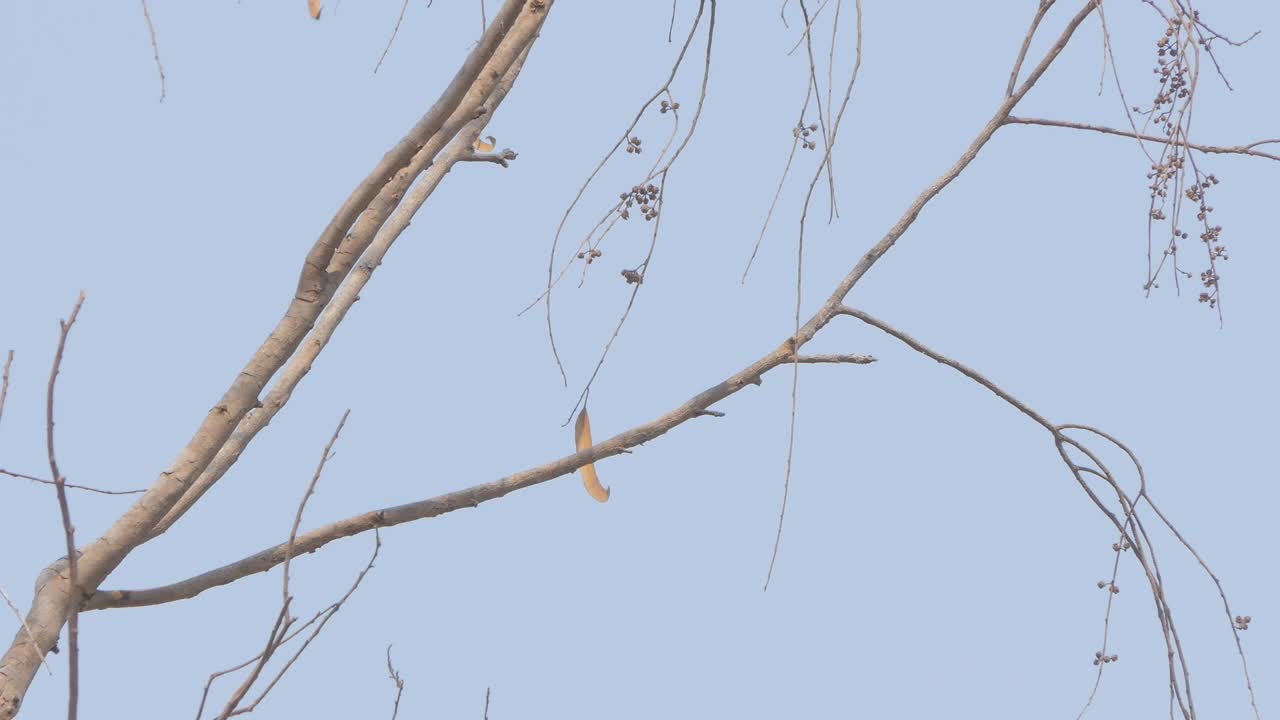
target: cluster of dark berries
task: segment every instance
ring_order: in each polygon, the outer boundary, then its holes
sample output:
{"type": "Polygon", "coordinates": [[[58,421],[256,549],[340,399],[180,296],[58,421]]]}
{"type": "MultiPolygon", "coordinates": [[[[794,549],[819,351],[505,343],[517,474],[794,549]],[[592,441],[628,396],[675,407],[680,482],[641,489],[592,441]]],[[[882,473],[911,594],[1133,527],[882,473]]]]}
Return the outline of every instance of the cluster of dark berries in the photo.
{"type": "Polygon", "coordinates": [[[1241,616],[1237,615],[1234,619],[1234,624],[1237,630],[1247,630],[1252,619],[1249,615],[1241,616]]]}
{"type": "Polygon", "coordinates": [[[630,210],[634,205],[648,222],[657,216],[656,202],[659,194],[657,186],[651,184],[633,186],[629,192],[620,193],[620,199],[624,203],[620,210],[621,217],[625,220],[630,218],[630,210]]]}
{"type": "Polygon", "coordinates": [[[660,106],[660,113],[664,114],[670,111],[674,111],[679,109],[680,105],[678,102],[669,102],[666,100],[662,100],[660,106]]]}
{"type": "Polygon", "coordinates": [[[1126,551],[1130,549],[1130,544],[1128,540],[1125,540],[1122,542],[1113,543],[1112,547],[1113,551],[1117,552],[1126,551]]]}
{"type": "Polygon", "coordinates": [[[591,264],[594,260],[602,255],[602,251],[596,248],[593,248],[588,251],[580,252],[576,255],[578,259],[585,259],[587,264],[591,264]]]}
{"type": "Polygon", "coordinates": [[[628,139],[626,146],[626,152],[638,154],[642,152],[641,145],[641,139],[637,136],[633,136],[628,139]]]}
{"type": "Polygon", "coordinates": [[[1118,655],[1114,654],[1110,655],[1106,655],[1101,651],[1096,651],[1093,663],[1095,666],[1108,663],[1114,662],[1118,660],[1118,655]]]}
{"type": "Polygon", "coordinates": [[[1100,580],[1096,582],[1099,589],[1105,588],[1109,588],[1109,591],[1114,594],[1118,594],[1119,590],[1118,586],[1113,582],[1109,582],[1104,580],[1100,580]]]}
{"type": "Polygon", "coordinates": [[[625,279],[627,284],[634,284],[638,285],[643,283],[643,275],[636,270],[630,269],[625,269],[621,271],[621,276],[625,279]]]}
{"type": "Polygon", "coordinates": [[[1157,40],[1157,58],[1153,73],[1159,78],[1160,88],[1154,99],[1151,112],[1157,124],[1161,126],[1167,135],[1171,135],[1173,130],[1173,106],[1176,100],[1186,100],[1190,95],[1190,78],[1191,68],[1185,53],[1184,43],[1181,36],[1182,24],[1174,19],[1170,19],[1164,35],[1157,40]]]}
{"type": "Polygon", "coordinates": [[[793,135],[801,140],[802,144],[805,149],[812,150],[816,148],[816,141],[809,139],[810,135],[818,130],[818,125],[815,123],[805,126],[802,122],[793,129],[793,135]]]}

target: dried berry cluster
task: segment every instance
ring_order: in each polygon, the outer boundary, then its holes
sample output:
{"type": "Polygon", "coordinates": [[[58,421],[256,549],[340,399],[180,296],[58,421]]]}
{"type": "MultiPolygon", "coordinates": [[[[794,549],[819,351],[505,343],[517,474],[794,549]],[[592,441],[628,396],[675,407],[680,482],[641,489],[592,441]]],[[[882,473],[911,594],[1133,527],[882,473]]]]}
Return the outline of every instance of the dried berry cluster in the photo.
{"type": "Polygon", "coordinates": [[[1252,620],[1251,616],[1246,615],[1242,616],[1237,615],[1234,619],[1234,624],[1237,630],[1247,630],[1252,620]]]}
{"type": "Polygon", "coordinates": [[[1093,662],[1094,666],[1114,662],[1118,660],[1118,655],[1114,654],[1110,655],[1106,655],[1101,651],[1096,651],[1093,662]]]}
{"type": "Polygon", "coordinates": [[[626,152],[629,153],[639,154],[642,152],[641,145],[641,139],[637,136],[633,136],[628,139],[626,146],[626,152]]]}
{"type": "Polygon", "coordinates": [[[647,221],[654,219],[658,213],[656,205],[659,194],[658,188],[652,184],[633,186],[629,192],[620,193],[619,197],[622,202],[620,209],[620,215],[623,220],[629,219],[631,207],[636,207],[647,221]]]}
{"type": "Polygon", "coordinates": [[[638,285],[643,283],[643,276],[639,271],[632,269],[625,269],[621,271],[621,276],[625,279],[627,284],[636,284],[638,285]]]}
{"type": "Polygon", "coordinates": [[[577,259],[585,259],[587,264],[591,264],[595,259],[602,256],[602,251],[597,248],[594,248],[577,254],[577,259]]]}
{"type": "Polygon", "coordinates": [[[1190,66],[1186,53],[1186,40],[1181,32],[1182,24],[1173,19],[1169,19],[1164,35],[1158,39],[1156,65],[1152,72],[1160,78],[1159,89],[1154,99],[1152,110],[1155,122],[1162,126],[1167,135],[1172,135],[1175,126],[1172,122],[1172,117],[1175,107],[1175,100],[1188,98],[1190,94],[1189,83],[1190,66]]]}
{"type": "Polygon", "coordinates": [[[1110,582],[1103,580],[1097,581],[1097,586],[1099,589],[1108,588],[1112,594],[1118,594],[1119,590],[1118,586],[1114,582],[1110,582]]]}
{"type": "MultiPolygon", "coordinates": [[[[1178,265],[1179,241],[1189,238],[1189,233],[1177,226],[1182,213],[1184,200],[1194,204],[1196,218],[1204,230],[1198,234],[1206,249],[1208,267],[1200,273],[1200,280],[1205,290],[1199,294],[1199,301],[1214,309],[1218,306],[1219,283],[1217,261],[1228,259],[1226,247],[1220,242],[1222,226],[1209,224],[1208,219],[1214,208],[1207,203],[1207,190],[1219,182],[1214,174],[1203,175],[1187,147],[1194,72],[1192,54],[1195,50],[1191,32],[1199,25],[1198,15],[1179,15],[1167,19],[1163,35],[1157,40],[1154,73],[1159,82],[1151,109],[1143,113],[1161,129],[1168,142],[1148,175],[1151,198],[1150,218],[1154,221],[1171,220],[1171,235],[1160,265],[1148,280],[1147,288],[1156,287],[1155,280],[1166,261],[1171,261],[1175,277],[1194,277],[1178,265]]],[[[1199,44],[1208,49],[1207,39],[1200,39],[1199,44]]]]}
{"type": "Polygon", "coordinates": [[[660,113],[664,114],[670,111],[674,111],[679,109],[680,105],[678,102],[669,102],[666,100],[662,100],[660,104],[660,113]]]}
{"type": "Polygon", "coordinates": [[[809,139],[810,135],[818,130],[818,125],[815,123],[805,126],[801,121],[793,130],[793,136],[800,139],[805,149],[812,150],[816,148],[816,141],[809,139]]]}

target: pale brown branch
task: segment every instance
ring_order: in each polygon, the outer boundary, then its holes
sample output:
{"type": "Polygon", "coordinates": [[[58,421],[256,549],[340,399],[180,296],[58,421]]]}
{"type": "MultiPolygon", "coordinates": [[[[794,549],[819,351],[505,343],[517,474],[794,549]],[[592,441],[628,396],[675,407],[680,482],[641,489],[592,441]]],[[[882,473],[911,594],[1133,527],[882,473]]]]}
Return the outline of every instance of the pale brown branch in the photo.
{"type": "Polygon", "coordinates": [[[1028,50],[1039,25],[1056,0],[1041,0],[1031,24],[1025,35],[1009,79],[1005,94],[1006,97],[1012,96],[1028,50]]]}
{"type": "Polygon", "coordinates": [[[501,152],[493,153],[473,153],[459,158],[459,161],[466,162],[486,162],[498,164],[505,168],[509,166],[509,161],[517,159],[518,154],[512,150],[504,148],[501,152]]]}
{"type": "MultiPolygon", "coordinates": [[[[489,93],[476,97],[476,84],[493,88],[494,75],[480,76],[500,46],[516,47],[515,55],[526,48],[545,18],[553,0],[509,0],[443,94],[406,137],[390,151],[345,202],[308,253],[293,300],[282,319],[205,418],[192,438],[147,492],[99,538],[85,547],[79,558],[79,585],[91,592],[139,545],[155,535],[158,526],[220,453],[245,416],[258,405],[260,392],[296,351],[362,253],[431,158],[421,159],[422,150],[456,117],[450,129],[455,133],[475,116],[457,116],[461,105],[470,97],[478,107],[489,93]],[[524,37],[508,37],[518,27],[524,37]],[[406,170],[416,160],[416,173],[406,170]]],[[[9,720],[15,715],[39,665],[39,657],[25,640],[10,644],[0,662],[0,720],[9,720]]],[[[34,599],[27,620],[37,636],[36,647],[47,653],[53,646],[74,602],[62,583],[45,582],[34,599]]],[[[435,141],[436,153],[446,144],[447,137],[435,141]]],[[[226,455],[238,456],[244,446],[231,449],[226,455]]],[[[245,435],[245,443],[264,423],[245,435]]],[[[277,399],[283,404],[288,398],[286,393],[277,399]]]]}
{"type": "MultiPolygon", "coordinates": [[[[488,72],[465,97],[462,103],[437,136],[415,158],[406,176],[414,176],[425,170],[420,181],[410,189],[408,181],[397,187],[394,199],[398,209],[388,211],[377,223],[376,233],[366,240],[350,244],[361,253],[358,265],[330,295],[330,303],[316,320],[308,342],[297,350],[278,374],[274,385],[258,407],[248,414],[205,470],[155,527],[150,536],[159,536],[196,503],[203,494],[225,474],[252,440],[288,401],[297,385],[308,373],[314,361],[325,347],[390,247],[407,227],[418,210],[460,158],[473,154],[472,144],[508,91],[518,75],[541,20],[535,17],[524,24],[494,53],[492,67],[498,78],[488,72]],[[441,153],[443,138],[455,138],[452,145],[441,153]]],[[[357,265],[353,256],[349,265],[357,265]]],[[[367,231],[358,229],[354,235],[367,231]]]]}
{"type": "Polygon", "coordinates": [[[905,333],[862,311],[849,307],[842,307],[840,313],[857,319],[880,330],[902,342],[917,352],[939,363],[949,366],[992,392],[1052,433],[1057,434],[1057,426],[1042,416],[1027,405],[1011,395],[976,370],[935,351],[905,333]]]}
{"type": "MultiPolygon", "coordinates": [[[[1075,424],[1054,424],[977,371],[927,347],[908,335],[861,311],[846,307],[840,313],[858,319],[896,338],[917,352],[954,369],[992,392],[1051,433],[1061,458],[1077,482],[1095,505],[1113,524],[1121,535],[1115,552],[1131,548],[1148,581],[1168,652],[1171,702],[1176,701],[1184,717],[1193,719],[1195,715],[1189,666],[1166,596],[1155,548],[1137,512],[1139,503],[1144,500],[1198,562],[1217,588],[1235,638],[1245,680],[1256,716],[1258,712],[1246,658],[1224,589],[1216,576],[1196,551],[1158,509],[1147,491],[1145,472],[1136,454],[1123,443],[1109,434],[1090,426],[1075,424]],[[1090,432],[1110,442],[1127,454],[1138,474],[1139,490],[1133,498],[1126,494],[1099,456],[1083,444],[1065,435],[1064,431],[1075,429],[1090,432]],[[1084,473],[1100,478],[1114,491],[1124,513],[1123,519],[1110,510],[1084,479],[1084,473]],[[1068,445],[1089,459],[1096,469],[1081,465],[1070,458],[1065,450],[1068,445]]],[[[1110,601],[1104,626],[1104,643],[1097,656],[1104,662],[1110,615],[1110,601]]],[[[1090,706],[1101,677],[1100,673],[1080,715],[1090,706]]]]}
{"type": "Polygon", "coordinates": [[[871,364],[878,360],[874,357],[869,355],[859,354],[821,354],[817,355],[799,355],[791,358],[791,362],[803,364],[871,364]]]}
{"type": "MultiPolygon", "coordinates": [[[[1082,130],[1164,144],[1175,142],[1169,138],[1085,123],[1018,116],[1011,116],[1006,119],[1005,124],[1034,125],[1082,130]]],[[[1180,138],[1176,140],[1178,145],[1208,154],[1225,154],[1248,155],[1276,161],[1280,161],[1280,155],[1260,151],[1255,149],[1259,145],[1280,142],[1280,139],[1269,139],[1257,141],[1246,145],[1224,146],[1197,144],[1180,138]]]]}
{"type": "MultiPolygon", "coordinates": [[[[841,312],[844,298],[867,272],[911,226],[923,208],[973,160],[1011,110],[1045,72],[1095,5],[1088,0],[1014,95],[1003,101],[989,122],[951,168],[918,196],[887,234],[859,260],[820,309],[797,332],[756,361],[653,421],[637,426],[572,455],[492,481],[424,500],[364,513],[310,531],[297,538],[296,549],[299,554],[309,553],[333,541],[381,527],[388,527],[475,506],[570,473],[587,464],[617,455],[654,439],[708,410],[711,406],[750,385],[759,384],[761,375],[782,364],[841,312]]],[[[230,564],[174,584],[145,590],[98,591],[86,602],[85,609],[144,606],[176,601],[269,569],[283,562],[283,543],[230,564]]]]}

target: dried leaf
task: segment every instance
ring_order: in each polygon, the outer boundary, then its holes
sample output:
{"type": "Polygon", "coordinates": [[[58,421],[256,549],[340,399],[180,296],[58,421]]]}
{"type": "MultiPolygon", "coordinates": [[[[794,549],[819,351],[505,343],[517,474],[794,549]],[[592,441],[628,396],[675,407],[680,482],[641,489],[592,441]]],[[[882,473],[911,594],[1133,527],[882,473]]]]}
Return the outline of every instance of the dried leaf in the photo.
{"type": "MultiPolygon", "coordinates": [[[[610,496],[610,489],[602,486],[595,471],[594,463],[589,463],[579,469],[583,479],[583,484],[590,496],[599,502],[606,502],[610,496]]],[[[593,446],[588,414],[584,405],[577,418],[575,425],[575,445],[578,452],[593,446]]]]}
{"type": "Polygon", "coordinates": [[[322,9],[321,0],[308,0],[308,8],[310,16],[314,19],[319,19],[322,9]]]}
{"type": "Polygon", "coordinates": [[[476,140],[473,147],[476,152],[490,152],[496,147],[496,139],[492,136],[486,136],[486,137],[476,140]]]}

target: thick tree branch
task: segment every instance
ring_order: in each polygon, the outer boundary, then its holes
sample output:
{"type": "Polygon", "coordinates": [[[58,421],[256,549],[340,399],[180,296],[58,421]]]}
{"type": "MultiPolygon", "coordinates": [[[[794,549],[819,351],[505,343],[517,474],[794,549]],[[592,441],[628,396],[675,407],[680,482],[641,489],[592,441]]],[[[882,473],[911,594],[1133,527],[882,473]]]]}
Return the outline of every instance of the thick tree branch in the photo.
{"type": "MultiPolygon", "coordinates": [[[[150,489],[99,538],[85,548],[78,557],[79,585],[86,591],[93,591],[132,550],[154,534],[155,528],[209,465],[250,410],[259,405],[258,394],[295,351],[361,253],[412,182],[431,159],[419,163],[412,174],[407,166],[456,115],[462,101],[471,96],[478,81],[492,85],[503,73],[481,77],[482,70],[521,19],[527,36],[517,51],[518,55],[536,33],[552,1],[509,0],[439,101],[354,192],[309,252],[295,298],[281,321],[204,420],[192,439],[150,489]],[[354,233],[346,233],[359,216],[354,233]]],[[[15,638],[0,661],[0,720],[9,720],[15,715],[40,662],[40,653],[52,649],[73,603],[66,578],[52,572],[38,588],[26,620],[35,635],[35,648],[26,639],[25,631],[15,638]]],[[[459,118],[454,133],[473,118],[459,118]]],[[[478,98],[477,107],[488,96],[487,92],[478,98]]],[[[435,141],[438,148],[444,145],[446,138],[435,141]]]]}
{"type": "MultiPolygon", "coordinates": [[[[355,257],[361,256],[360,269],[349,274],[331,296],[330,302],[316,321],[308,341],[297,350],[280,373],[267,396],[245,417],[208,467],[157,524],[148,537],[159,536],[192,507],[234,464],[247,446],[287,402],[353,304],[372,271],[390,246],[407,227],[413,216],[461,156],[461,149],[448,151],[448,157],[438,157],[446,141],[461,136],[469,137],[469,144],[484,126],[515,80],[545,14],[529,13],[495,52],[488,67],[440,132],[427,143],[405,171],[375,199],[380,219],[366,224],[364,216],[344,242],[338,254],[351,259],[348,269],[356,264],[355,257]],[[410,182],[425,170],[426,174],[410,192],[410,182]]],[[[472,154],[468,143],[464,153],[472,154]]]]}
{"type": "MultiPolygon", "coordinates": [[[[993,117],[950,169],[920,194],[888,233],[865,253],[824,304],[794,335],[748,366],[657,419],[632,428],[581,452],[487,483],[413,503],[368,512],[316,529],[299,537],[295,547],[299,553],[311,552],[330,542],[374,529],[418,520],[477,505],[572,472],[589,463],[626,452],[632,448],[656,438],[691,419],[705,415],[711,406],[752,384],[758,384],[763,373],[790,362],[794,353],[835,317],[843,313],[843,301],[854,286],[912,225],[922,209],[967,167],[1013,109],[1050,66],[1095,5],[1093,0],[1088,0],[1018,89],[1001,103],[993,117]]],[[[191,597],[203,591],[269,569],[283,562],[284,543],[225,566],[169,586],[137,591],[100,591],[87,601],[84,609],[152,605],[191,597]]]]}

